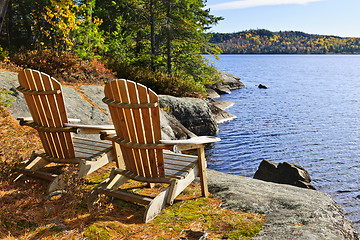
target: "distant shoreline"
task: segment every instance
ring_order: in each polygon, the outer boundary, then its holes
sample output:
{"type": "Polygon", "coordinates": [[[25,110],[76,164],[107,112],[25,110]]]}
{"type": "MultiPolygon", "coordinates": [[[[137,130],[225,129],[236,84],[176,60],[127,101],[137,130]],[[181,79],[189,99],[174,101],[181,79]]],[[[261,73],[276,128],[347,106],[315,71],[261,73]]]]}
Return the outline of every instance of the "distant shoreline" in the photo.
{"type": "Polygon", "coordinates": [[[251,30],[233,33],[208,33],[210,43],[216,44],[220,48],[224,54],[360,54],[360,38],[348,38],[326,35],[309,34],[297,31],[287,31],[273,32],[263,29],[251,30]]]}

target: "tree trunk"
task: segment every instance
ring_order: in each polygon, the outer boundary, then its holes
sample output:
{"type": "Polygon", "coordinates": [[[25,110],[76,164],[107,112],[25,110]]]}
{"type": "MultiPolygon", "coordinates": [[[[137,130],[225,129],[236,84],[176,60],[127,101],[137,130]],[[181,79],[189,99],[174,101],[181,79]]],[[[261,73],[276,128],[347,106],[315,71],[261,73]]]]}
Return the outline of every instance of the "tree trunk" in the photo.
{"type": "Polygon", "coordinates": [[[155,71],[154,60],[156,54],[155,39],[155,25],[154,8],[154,0],[150,0],[150,9],[151,27],[151,67],[153,71],[155,71]]]}
{"type": "Polygon", "coordinates": [[[170,74],[171,74],[171,23],[170,19],[171,19],[170,13],[171,5],[170,0],[168,0],[167,3],[167,48],[167,73],[170,74]]]}
{"type": "Polygon", "coordinates": [[[8,49],[12,48],[11,47],[12,39],[12,32],[13,20],[13,16],[12,3],[9,3],[7,9],[7,20],[6,29],[7,33],[8,49]]]}
{"type": "Polygon", "coordinates": [[[9,2],[11,1],[9,0],[0,0],[0,32],[1,34],[2,27],[5,17],[9,2]]]}

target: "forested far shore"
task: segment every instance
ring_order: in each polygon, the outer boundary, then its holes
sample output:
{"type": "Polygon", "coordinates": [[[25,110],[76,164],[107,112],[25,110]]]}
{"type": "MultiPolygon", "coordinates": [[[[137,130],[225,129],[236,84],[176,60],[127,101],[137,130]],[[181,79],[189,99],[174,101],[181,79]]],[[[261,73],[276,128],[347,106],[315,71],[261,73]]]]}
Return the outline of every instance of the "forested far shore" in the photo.
{"type": "Polygon", "coordinates": [[[224,54],[360,54],[360,38],[345,38],[333,36],[310,34],[297,31],[287,31],[273,32],[263,29],[257,30],[250,30],[234,33],[211,33],[210,42],[219,46],[224,54]]]}

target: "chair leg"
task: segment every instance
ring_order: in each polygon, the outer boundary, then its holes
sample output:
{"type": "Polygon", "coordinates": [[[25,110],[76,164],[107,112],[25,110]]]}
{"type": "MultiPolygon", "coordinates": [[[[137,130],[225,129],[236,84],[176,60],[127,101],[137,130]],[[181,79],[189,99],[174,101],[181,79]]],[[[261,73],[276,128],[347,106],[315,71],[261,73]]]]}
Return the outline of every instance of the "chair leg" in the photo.
{"type": "Polygon", "coordinates": [[[79,164],[79,172],[78,177],[81,178],[95,171],[100,168],[109,163],[113,160],[112,153],[109,152],[101,157],[95,161],[90,161],[82,160],[79,164]]]}
{"type": "Polygon", "coordinates": [[[203,147],[197,149],[198,157],[199,174],[201,186],[202,191],[202,195],[203,197],[207,197],[210,195],[208,189],[207,179],[206,166],[205,152],[203,147]]]}
{"type": "Polygon", "coordinates": [[[114,177],[110,178],[108,184],[104,186],[104,188],[109,189],[116,189],[120,187],[122,185],[129,180],[129,179],[124,176],[118,174],[117,173],[114,177]]]}
{"type": "MultiPolygon", "coordinates": [[[[34,151],[28,161],[26,161],[26,167],[25,165],[24,169],[29,170],[37,170],[49,164],[50,162],[44,159],[43,158],[36,155],[34,151]]],[[[14,181],[14,182],[19,180],[24,174],[20,174],[14,181]]]]}
{"type": "Polygon", "coordinates": [[[178,180],[174,180],[170,185],[169,188],[169,192],[167,198],[167,204],[172,205],[176,196],[177,195],[175,195],[178,184],[178,180]]]}
{"type": "Polygon", "coordinates": [[[65,181],[65,176],[70,174],[74,172],[77,167],[77,166],[74,167],[64,172],[56,177],[49,185],[48,189],[48,193],[51,193],[57,190],[59,190],[64,189],[66,184],[65,181]]]}
{"type": "Polygon", "coordinates": [[[148,205],[145,212],[143,220],[145,223],[152,220],[153,219],[165,208],[167,201],[168,195],[170,190],[170,186],[168,186],[168,187],[154,198],[148,205]]]}
{"type": "Polygon", "coordinates": [[[113,168],[108,179],[105,180],[93,188],[91,192],[96,194],[96,190],[101,188],[104,189],[112,189],[114,190],[118,188],[122,185],[129,180],[129,179],[124,176],[115,173],[114,170],[113,168]]]}
{"type": "Polygon", "coordinates": [[[125,169],[125,165],[121,149],[119,144],[114,142],[112,142],[113,146],[114,158],[115,164],[116,162],[116,167],[121,169],[125,169]]]}

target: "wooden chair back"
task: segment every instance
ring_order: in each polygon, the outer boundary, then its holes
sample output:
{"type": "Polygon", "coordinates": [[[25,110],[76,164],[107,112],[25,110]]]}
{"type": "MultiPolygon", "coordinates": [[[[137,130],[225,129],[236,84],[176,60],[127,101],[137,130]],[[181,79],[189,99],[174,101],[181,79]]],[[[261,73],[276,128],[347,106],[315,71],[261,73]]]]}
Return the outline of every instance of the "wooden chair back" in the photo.
{"type": "Polygon", "coordinates": [[[161,135],[159,108],[158,97],[152,90],[140,84],[127,80],[121,79],[108,82],[105,87],[105,97],[103,101],[108,104],[111,115],[116,131],[117,137],[126,144],[121,144],[124,161],[127,169],[139,176],[148,177],[165,177],[163,154],[163,150],[152,147],[160,143],[161,135]],[[143,147],[139,148],[140,144],[143,147]]]}
{"type": "Polygon", "coordinates": [[[20,72],[18,78],[20,86],[17,89],[24,94],[25,99],[38,132],[45,151],[50,157],[59,158],[74,158],[75,156],[74,149],[70,132],[63,131],[64,123],[68,122],[65,106],[63,98],[61,84],[53,78],[46,74],[35,70],[27,69],[20,72]]]}

